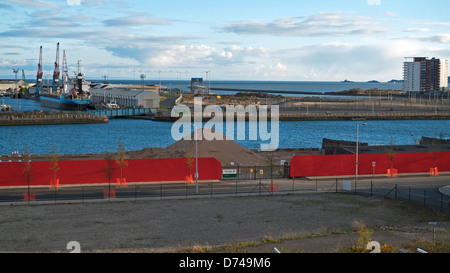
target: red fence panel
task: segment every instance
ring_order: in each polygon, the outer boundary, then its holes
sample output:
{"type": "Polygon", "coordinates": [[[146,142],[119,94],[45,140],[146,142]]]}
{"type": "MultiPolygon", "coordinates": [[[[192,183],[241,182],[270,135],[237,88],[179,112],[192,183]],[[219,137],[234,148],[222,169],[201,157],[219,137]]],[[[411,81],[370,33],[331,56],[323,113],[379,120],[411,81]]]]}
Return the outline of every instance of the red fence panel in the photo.
{"type": "MultiPolygon", "coordinates": [[[[291,161],[290,172],[290,177],[321,176],[354,175],[356,171],[356,155],[350,155],[322,155],[300,156],[294,156],[291,161]]],[[[398,174],[405,173],[429,173],[430,168],[434,168],[435,162],[439,172],[445,172],[450,171],[450,152],[439,152],[434,163],[433,155],[430,151],[423,153],[397,153],[393,160],[392,168],[397,169],[398,174]]],[[[387,169],[391,169],[391,162],[387,154],[359,154],[358,174],[387,174],[387,169]]]]}
{"type": "MultiPolygon", "coordinates": [[[[177,181],[184,182],[186,177],[195,173],[195,160],[191,171],[189,170],[186,158],[169,158],[167,159],[128,159],[128,166],[123,169],[123,176],[128,183],[139,182],[177,181]]],[[[108,183],[108,178],[105,177],[105,171],[107,164],[105,160],[80,160],[76,161],[58,161],[59,169],[56,173],[56,178],[59,179],[59,186],[66,185],[95,184],[101,184],[108,183]]],[[[24,186],[28,185],[28,180],[24,172],[25,162],[0,162],[0,186],[24,186]]],[[[51,186],[54,176],[52,169],[51,171],[52,161],[37,161],[31,163],[31,174],[30,185],[35,186],[51,186]]],[[[198,162],[199,180],[217,180],[221,179],[221,163],[214,158],[198,158],[198,162]]],[[[112,170],[111,183],[115,183],[120,176],[120,170],[115,161],[112,161],[112,170]]]]}

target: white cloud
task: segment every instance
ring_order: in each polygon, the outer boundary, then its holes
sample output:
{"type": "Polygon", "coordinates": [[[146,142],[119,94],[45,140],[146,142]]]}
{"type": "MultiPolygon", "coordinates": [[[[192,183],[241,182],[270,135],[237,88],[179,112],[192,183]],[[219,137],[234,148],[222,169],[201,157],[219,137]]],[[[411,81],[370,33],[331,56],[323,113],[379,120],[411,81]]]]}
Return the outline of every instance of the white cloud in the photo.
{"type": "Polygon", "coordinates": [[[445,27],[450,26],[450,22],[423,22],[420,24],[428,26],[443,26],[445,27]]]}
{"type": "Polygon", "coordinates": [[[67,4],[71,6],[74,5],[81,5],[81,0],[67,0],[67,4]]]}
{"type": "Polygon", "coordinates": [[[381,5],[381,0],[367,0],[367,4],[372,6],[373,5],[381,5]]]}
{"type": "Polygon", "coordinates": [[[405,56],[422,56],[425,52],[424,47],[419,43],[413,43],[405,41],[386,41],[382,43],[359,45],[355,45],[344,43],[332,43],[311,45],[275,52],[280,56],[280,60],[286,67],[285,74],[292,75],[298,74],[299,80],[335,80],[337,81],[346,79],[358,81],[377,80],[386,81],[395,78],[402,78],[403,61],[405,56]]]}
{"type": "Polygon", "coordinates": [[[5,1],[23,6],[33,8],[57,8],[61,6],[57,4],[44,1],[23,0],[5,0],[5,1]]]}
{"type": "Polygon", "coordinates": [[[146,17],[132,16],[128,16],[126,17],[122,17],[104,20],[103,23],[107,26],[135,26],[154,25],[170,25],[171,23],[169,19],[165,18],[154,18],[146,17]]]}
{"type": "Polygon", "coordinates": [[[218,48],[208,45],[169,44],[157,43],[131,43],[135,45],[108,46],[106,49],[116,56],[135,59],[144,65],[154,67],[186,67],[195,68],[205,66],[212,66],[221,67],[261,62],[261,60],[271,59],[265,48],[258,48],[234,46],[223,48],[218,48]]]}
{"type": "Polygon", "coordinates": [[[389,11],[388,11],[384,13],[384,16],[389,17],[396,17],[397,15],[397,13],[389,11]]]}
{"type": "Polygon", "coordinates": [[[370,35],[376,33],[385,33],[389,31],[379,26],[379,22],[375,18],[367,16],[355,16],[347,12],[322,12],[308,17],[289,17],[281,18],[268,22],[262,21],[246,20],[234,22],[223,27],[221,31],[239,34],[258,34],[263,35],[286,36],[341,36],[370,35]]]}
{"type": "Polygon", "coordinates": [[[428,32],[432,30],[428,28],[427,28],[408,28],[403,31],[405,32],[428,32]]]}
{"type": "Polygon", "coordinates": [[[446,44],[450,43],[450,34],[435,34],[437,35],[419,36],[414,36],[402,37],[395,39],[397,40],[401,40],[408,41],[406,40],[412,41],[417,40],[415,41],[420,41],[426,43],[437,43],[446,44]]]}

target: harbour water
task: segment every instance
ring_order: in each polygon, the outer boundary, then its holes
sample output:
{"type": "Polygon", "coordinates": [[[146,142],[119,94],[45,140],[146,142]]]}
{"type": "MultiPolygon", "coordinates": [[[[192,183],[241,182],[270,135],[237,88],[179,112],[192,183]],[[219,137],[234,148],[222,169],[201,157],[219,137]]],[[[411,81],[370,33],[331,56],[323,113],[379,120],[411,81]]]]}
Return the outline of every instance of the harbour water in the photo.
{"type": "MultiPolygon", "coordinates": [[[[13,151],[22,151],[25,145],[32,154],[50,154],[52,142],[59,154],[102,153],[106,148],[110,151],[116,151],[118,141],[124,142],[126,150],[138,150],[149,147],[167,147],[175,142],[171,135],[172,123],[130,119],[112,119],[106,124],[54,125],[24,126],[8,126],[0,127],[1,140],[0,145],[0,154],[9,154],[13,151]]],[[[397,120],[395,121],[367,121],[367,126],[360,126],[359,135],[360,142],[366,142],[372,145],[389,145],[391,142],[396,145],[405,145],[412,144],[423,136],[430,137],[450,137],[450,120],[397,120]]],[[[323,138],[352,141],[356,141],[356,124],[362,121],[307,121],[301,122],[294,121],[279,123],[279,148],[320,148],[323,138]]],[[[246,123],[246,140],[239,140],[235,136],[235,141],[245,147],[252,149],[259,149],[261,143],[269,143],[260,139],[253,141],[249,140],[248,123],[246,123]]],[[[36,106],[30,106],[26,103],[34,104],[35,102],[28,100],[20,99],[23,109],[36,106]]],[[[225,128],[214,128],[222,133],[226,134],[225,128]]],[[[4,102],[12,104],[14,100],[7,98],[4,102]]]]}
{"type": "MultiPolygon", "coordinates": [[[[49,154],[51,150],[51,144],[55,146],[59,154],[70,154],[103,153],[106,148],[110,151],[117,151],[117,141],[123,142],[126,150],[138,150],[149,147],[167,147],[175,142],[171,135],[172,123],[130,119],[112,119],[106,124],[52,125],[26,126],[8,126],[0,127],[0,154],[10,154],[14,151],[22,151],[26,145],[32,154],[49,154]]],[[[388,145],[392,143],[396,145],[413,145],[415,140],[424,137],[450,137],[450,120],[397,120],[395,121],[367,121],[367,126],[360,126],[359,135],[359,140],[373,145],[388,145]]],[[[279,122],[279,148],[321,148],[322,138],[352,141],[356,141],[356,124],[362,121],[305,121],[301,122],[295,121],[289,122],[279,122]]],[[[13,106],[18,105],[22,111],[39,110],[45,109],[37,102],[32,100],[4,98],[5,103],[13,106]]],[[[259,139],[254,141],[248,140],[248,123],[246,123],[246,140],[239,140],[235,138],[236,142],[245,147],[252,149],[259,149],[261,143],[269,143],[259,139]]],[[[225,134],[225,128],[213,128],[225,134]]],[[[250,88],[256,88],[253,84],[250,88]]]]}

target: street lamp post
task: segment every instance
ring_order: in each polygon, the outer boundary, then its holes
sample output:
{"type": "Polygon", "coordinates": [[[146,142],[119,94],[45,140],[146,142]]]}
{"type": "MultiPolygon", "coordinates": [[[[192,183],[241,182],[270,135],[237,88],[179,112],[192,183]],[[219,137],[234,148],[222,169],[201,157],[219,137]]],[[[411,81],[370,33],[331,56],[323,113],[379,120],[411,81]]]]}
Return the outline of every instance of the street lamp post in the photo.
{"type": "Polygon", "coordinates": [[[359,158],[359,126],[362,125],[364,126],[368,124],[366,123],[359,124],[358,122],[357,127],[357,131],[356,148],[356,152],[355,173],[355,179],[357,179],[358,175],[358,170],[359,160],[358,156],[359,158]]]}
{"type": "Polygon", "coordinates": [[[196,194],[198,194],[198,144],[197,129],[195,128],[199,128],[195,125],[192,125],[193,128],[194,126],[195,136],[195,143],[196,159],[196,169],[195,173],[196,183],[196,194]]]}
{"type": "Polygon", "coordinates": [[[210,79],[209,75],[210,71],[205,71],[208,82],[208,95],[210,92],[210,79]]]}
{"type": "Polygon", "coordinates": [[[15,111],[18,111],[18,98],[19,94],[17,78],[17,74],[19,70],[20,69],[13,69],[13,73],[15,74],[15,90],[14,94],[15,98],[15,111]]]}

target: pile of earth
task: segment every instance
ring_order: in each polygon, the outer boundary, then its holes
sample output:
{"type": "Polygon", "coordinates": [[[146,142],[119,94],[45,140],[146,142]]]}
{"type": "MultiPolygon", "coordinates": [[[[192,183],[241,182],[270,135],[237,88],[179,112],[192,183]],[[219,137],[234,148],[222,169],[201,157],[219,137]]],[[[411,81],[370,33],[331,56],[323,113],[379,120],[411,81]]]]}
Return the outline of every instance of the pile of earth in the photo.
{"type": "Polygon", "coordinates": [[[165,148],[153,148],[145,149],[133,153],[132,158],[185,158],[189,157],[194,158],[196,157],[196,145],[195,134],[198,138],[197,143],[197,151],[198,157],[211,157],[215,158],[225,166],[233,165],[246,166],[260,166],[269,164],[268,158],[260,154],[256,151],[248,149],[229,139],[217,131],[207,128],[202,128],[184,138],[165,148]],[[212,134],[216,135],[215,139],[208,140],[211,138],[212,134]]]}

